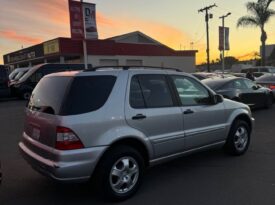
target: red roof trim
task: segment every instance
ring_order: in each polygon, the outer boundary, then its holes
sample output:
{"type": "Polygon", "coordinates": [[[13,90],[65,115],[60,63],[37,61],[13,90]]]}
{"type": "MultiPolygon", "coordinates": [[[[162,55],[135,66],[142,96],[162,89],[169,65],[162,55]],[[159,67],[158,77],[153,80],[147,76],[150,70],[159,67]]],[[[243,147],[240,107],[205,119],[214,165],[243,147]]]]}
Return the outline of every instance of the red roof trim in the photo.
{"type": "MultiPolygon", "coordinates": [[[[87,40],[87,50],[89,55],[115,55],[138,56],[187,56],[194,57],[197,52],[196,50],[182,51],[177,51],[172,49],[165,46],[148,44],[138,44],[122,43],[118,43],[112,40],[87,40]]],[[[61,54],[77,54],[81,55],[83,52],[82,41],[65,38],[60,38],[60,48],[61,54]]]]}

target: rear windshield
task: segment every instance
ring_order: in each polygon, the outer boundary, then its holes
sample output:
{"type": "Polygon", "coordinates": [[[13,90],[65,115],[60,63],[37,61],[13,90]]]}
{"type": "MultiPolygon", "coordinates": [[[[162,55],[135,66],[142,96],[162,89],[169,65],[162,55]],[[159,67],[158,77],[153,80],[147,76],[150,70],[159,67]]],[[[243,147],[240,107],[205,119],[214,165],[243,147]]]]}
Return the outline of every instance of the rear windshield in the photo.
{"type": "Polygon", "coordinates": [[[40,81],[33,91],[32,95],[29,102],[28,107],[29,109],[46,113],[51,114],[59,114],[61,109],[62,101],[64,98],[66,91],[67,88],[72,78],[70,77],[45,77],[40,81]]]}
{"type": "Polygon", "coordinates": [[[61,115],[73,115],[85,113],[97,110],[104,105],[108,98],[116,81],[116,77],[112,76],[82,76],[71,78],[73,77],[63,77],[58,76],[54,77],[44,77],[38,84],[34,90],[30,99],[28,107],[29,109],[46,113],[50,114],[61,115]]]}
{"type": "Polygon", "coordinates": [[[64,106],[62,110],[61,115],[73,115],[85,113],[89,112],[94,111],[102,107],[106,102],[114,86],[116,80],[116,76],[82,76],[80,77],[75,77],[72,83],[66,99],[64,103],[64,106]]]}

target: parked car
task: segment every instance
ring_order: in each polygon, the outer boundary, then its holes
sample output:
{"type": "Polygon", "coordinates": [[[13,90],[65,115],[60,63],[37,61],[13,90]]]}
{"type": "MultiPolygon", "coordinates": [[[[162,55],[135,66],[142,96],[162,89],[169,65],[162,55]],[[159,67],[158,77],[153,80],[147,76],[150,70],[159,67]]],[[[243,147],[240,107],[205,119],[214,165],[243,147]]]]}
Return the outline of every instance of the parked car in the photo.
{"type": "Polygon", "coordinates": [[[215,79],[203,80],[203,82],[217,93],[222,95],[226,98],[240,102],[242,102],[254,108],[259,107],[264,107],[268,108],[272,107],[273,101],[273,96],[272,92],[269,88],[265,88],[258,85],[252,81],[248,79],[244,78],[239,78],[235,77],[237,78],[215,79]]]}
{"type": "Polygon", "coordinates": [[[6,97],[10,95],[9,82],[8,74],[8,70],[3,66],[0,66],[0,97],[6,97]]]}
{"type": "Polygon", "coordinates": [[[25,73],[23,77],[22,77],[17,81],[13,83],[10,84],[12,95],[19,97],[23,99],[28,100],[34,88],[43,76],[53,73],[57,72],[68,71],[82,70],[85,68],[84,64],[41,64],[31,68],[25,73]]]}
{"type": "Polygon", "coordinates": [[[1,164],[1,160],[0,162],[0,185],[2,182],[2,173],[1,164]]]}
{"type": "Polygon", "coordinates": [[[21,153],[35,170],[58,181],[86,181],[92,178],[98,185],[97,189],[110,198],[116,200],[123,200],[133,195],[139,187],[145,168],[177,157],[208,148],[222,146],[228,154],[241,155],[247,151],[254,120],[247,105],[226,99],[217,94],[190,75],[182,72],[159,68],[135,69],[129,66],[112,68],[108,67],[96,68],[81,72],[70,72],[58,73],[45,76],[38,84],[32,94],[26,109],[25,126],[22,139],[19,145],[21,153]]]}
{"type": "Polygon", "coordinates": [[[274,98],[275,100],[275,73],[273,74],[266,74],[258,78],[257,77],[256,83],[264,87],[266,87],[272,90],[274,98]]]}

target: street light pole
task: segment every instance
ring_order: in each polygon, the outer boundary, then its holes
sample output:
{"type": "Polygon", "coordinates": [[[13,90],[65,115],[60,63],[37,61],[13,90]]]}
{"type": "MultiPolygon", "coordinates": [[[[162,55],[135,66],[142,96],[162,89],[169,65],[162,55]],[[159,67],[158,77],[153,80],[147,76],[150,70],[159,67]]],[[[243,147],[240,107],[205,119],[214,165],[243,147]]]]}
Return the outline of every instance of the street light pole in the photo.
{"type": "Polygon", "coordinates": [[[220,17],[221,20],[222,18],[222,22],[223,36],[223,42],[222,57],[222,72],[224,75],[225,65],[225,25],[224,21],[225,21],[224,19],[230,15],[232,14],[230,12],[228,13],[227,14],[220,17]]]}
{"type": "Polygon", "coordinates": [[[204,12],[205,10],[205,17],[206,27],[207,43],[207,50],[206,48],[207,56],[207,70],[208,72],[212,71],[210,69],[210,56],[209,41],[209,18],[212,18],[212,14],[209,14],[208,11],[209,10],[213,8],[213,7],[217,7],[216,4],[213,4],[213,5],[203,8],[198,11],[200,14],[200,12],[204,12]]]}

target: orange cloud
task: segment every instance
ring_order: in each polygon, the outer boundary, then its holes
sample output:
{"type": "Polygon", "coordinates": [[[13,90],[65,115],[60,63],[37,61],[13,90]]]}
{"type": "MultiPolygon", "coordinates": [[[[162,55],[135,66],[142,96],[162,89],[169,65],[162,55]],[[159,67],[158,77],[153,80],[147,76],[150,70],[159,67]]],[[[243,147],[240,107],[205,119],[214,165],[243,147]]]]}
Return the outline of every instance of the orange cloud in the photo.
{"type": "Polygon", "coordinates": [[[41,42],[42,40],[43,39],[32,37],[30,37],[22,34],[18,34],[18,33],[14,31],[9,30],[7,31],[0,31],[0,37],[10,40],[14,40],[20,42],[30,44],[36,44],[41,42]]]}
{"type": "Polygon", "coordinates": [[[125,19],[111,18],[98,12],[97,18],[97,22],[101,38],[106,38],[117,35],[138,30],[148,35],[166,45],[175,49],[179,49],[181,45],[185,45],[185,44],[189,45],[191,41],[190,37],[183,31],[179,29],[169,25],[157,22],[140,19],[125,19]]]}

